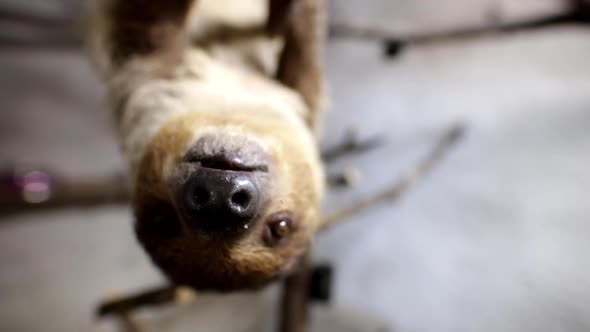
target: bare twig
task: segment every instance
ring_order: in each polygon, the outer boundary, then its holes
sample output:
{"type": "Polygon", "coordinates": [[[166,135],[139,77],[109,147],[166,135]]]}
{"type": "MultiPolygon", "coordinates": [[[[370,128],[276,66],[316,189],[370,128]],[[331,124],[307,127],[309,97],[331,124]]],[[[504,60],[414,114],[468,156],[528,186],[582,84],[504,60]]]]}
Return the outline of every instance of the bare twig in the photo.
{"type": "Polygon", "coordinates": [[[332,226],[360,212],[383,202],[396,200],[416,183],[420,179],[426,175],[446,154],[450,149],[462,136],[465,129],[463,125],[455,125],[444,134],[437,144],[424,160],[420,162],[406,174],[401,177],[393,186],[372,196],[344,208],[325,215],[322,219],[322,231],[328,229],[332,226]]]}
{"type": "Polygon", "coordinates": [[[145,332],[145,331],[141,325],[132,317],[131,313],[125,313],[121,315],[120,320],[121,328],[123,332],[145,332]]]}
{"type": "Polygon", "coordinates": [[[170,285],[148,290],[137,294],[114,300],[105,302],[100,305],[97,311],[97,315],[100,317],[111,315],[124,315],[143,307],[154,307],[166,305],[174,303],[181,303],[190,302],[194,296],[192,290],[182,287],[171,285],[170,285]]]}

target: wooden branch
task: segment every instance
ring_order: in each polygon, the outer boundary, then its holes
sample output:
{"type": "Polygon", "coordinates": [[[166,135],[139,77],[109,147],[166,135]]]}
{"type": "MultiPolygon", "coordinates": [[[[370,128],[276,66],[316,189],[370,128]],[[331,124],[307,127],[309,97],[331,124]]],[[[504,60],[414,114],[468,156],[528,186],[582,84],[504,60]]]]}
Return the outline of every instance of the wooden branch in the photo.
{"type": "Polygon", "coordinates": [[[121,315],[120,320],[121,328],[123,332],[145,332],[144,328],[132,317],[131,313],[125,313],[121,315]]]}
{"type": "Polygon", "coordinates": [[[389,55],[394,55],[402,48],[409,45],[425,44],[433,42],[442,42],[452,40],[481,37],[487,35],[501,33],[509,33],[565,24],[590,24],[590,4],[583,0],[568,0],[569,8],[563,12],[526,20],[508,23],[504,23],[500,22],[498,15],[491,15],[490,23],[482,26],[457,28],[444,31],[436,31],[417,34],[401,34],[384,27],[374,26],[364,26],[351,24],[347,22],[332,22],[330,25],[330,37],[341,37],[380,41],[386,43],[389,55]]]}
{"type": "Polygon", "coordinates": [[[194,297],[194,292],[188,288],[171,285],[166,285],[136,294],[113,300],[103,302],[99,307],[96,314],[100,317],[112,315],[117,315],[122,316],[143,307],[155,307],[177,303],[184,303],[191,302],[194,297]]]}
{"type": "Polygon", "coordinates": [[[452,127],[444,134],[430,153],[412,169],[404,175],[392,186],[370,197],[366,198],[346,207],[328,214],[322,218],[321,227],[322,232],[354,215],[383,202],[392,202],[398,199],[414,185],[419,180],[429,173],[444,156],[449,152],[451,147],[463,136],[465,130],[464,126],[459,124],[452,127]]]}
{"type": "Polygon", "coordinates": [[[75,206],[88,206],[111,203],[128,203],[130,198],[130,190],[127,178],[124,174],[116,174],[91,178],[72,178],[59,176],[43,170],[32,168],[17,169],[0,171],[0,215],[8,215],[23,212],[29,212],[37,210],[46,210],[75,206]]]}
{"type": "MultiPolygon", "coordinates": [[[[128,179],[124,173],[118,173],[101,177],[87,178],[73,178],[56,174],[37,168],[15,168],[17,169],[0,170],[0,215],[8,215],[39,210],[46,210],[57,209],[72,206],[89,206],[116,203],[128,203],[131,196],[131,190],[128,179]]],[[[343,140],[335,146],[322,151],[322,158],[327,164],[347,156],[363,153],[382,145],[384,141],[383,135],[377,135],[364,139],[359,138],[356,130],[349,130],[343,140]]],[[[357,174],[347,171],[343,174],[339,174],[330,179],[329,185],[336,186],[346,186],[354,182],[357,174]]]]}
{"type": "MultiPolygon", "coordinates": [[[[478,27],[452,29],[448,31],[442,31],[418,34],[402,34],[386,28],[372,25],[368,26],[357,25],[346,22],[329,22],[329,36],[336,38],[342,37],[384,41],[390,46],[396,45],[400,48],[409,44],[417,44],[434,41],[481,36],[492,33],[517,31],[561,24],[590,24],[590,7],[585,0],[566,0],[570,4],[568,9],[563,12],[542,17],[518,22],[502,24],[494,14],[489,24],[478,27]]],[[[76,20],[66,16],[54,17],[28,12],[0,9],[0,19],[16,22],[26,27],[29,32],[32,28],[35,33],[29,33],[26,38],[22,36],[0,36],[0,48],[9,46],[32,47],[56,47],[79,48],[83,45],[79,32],[71,27],[77,27],[76,20]]],[[[273,33],[279,30],[284,17],[280,15],[273,15],[264,28],[273,33]]],[[[271,0],[271,12],[277,13],[284,12],[284,7],[290,6],[291,0],[271,0]]]]}

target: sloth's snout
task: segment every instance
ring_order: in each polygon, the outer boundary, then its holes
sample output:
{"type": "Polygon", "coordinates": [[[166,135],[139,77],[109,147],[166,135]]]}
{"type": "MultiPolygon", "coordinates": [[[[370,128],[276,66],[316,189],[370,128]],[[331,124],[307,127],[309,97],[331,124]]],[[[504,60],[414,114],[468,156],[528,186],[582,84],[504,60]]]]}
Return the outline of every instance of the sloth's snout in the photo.
{"type": "Polygon", "coordinates": [[[237,231],[243,229],[247,229],[258,214],[260,209],[261,195],[254,173],[250,172],[227,170],[203,167],[198,167],[185,184],[181,195],[189,223],[198,229],[209,232],[222,231],[237,231]]]}
{"type": "Polygon", "coordinates": [[[220,135],[206,135],[198,140],[187,153],[181,166],[184,170],[179,174],[185,174],[177,187],[177,201],[184,213],[185,220],[194,230],[209,232],[241,231],[248,229],[261,211],[263,198],[268,176],[268,160],[266,154],[259,145],[244,138],[220,135]]]}

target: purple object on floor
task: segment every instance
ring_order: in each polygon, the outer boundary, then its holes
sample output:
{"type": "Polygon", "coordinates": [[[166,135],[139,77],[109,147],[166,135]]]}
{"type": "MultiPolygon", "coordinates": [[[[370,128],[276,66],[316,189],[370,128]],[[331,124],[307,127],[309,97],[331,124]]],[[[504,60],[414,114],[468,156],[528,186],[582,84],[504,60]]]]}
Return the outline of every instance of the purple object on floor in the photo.
{"type": "Polygon", "coordinates": [[[53,191],[53,179],[48,173],[34,170],[28,170],[24,171],[16,171],[0,173],[0,202],[5,203],[20,203],[24,202],[33,204],[45,202],[50,198],[53,191]]]}

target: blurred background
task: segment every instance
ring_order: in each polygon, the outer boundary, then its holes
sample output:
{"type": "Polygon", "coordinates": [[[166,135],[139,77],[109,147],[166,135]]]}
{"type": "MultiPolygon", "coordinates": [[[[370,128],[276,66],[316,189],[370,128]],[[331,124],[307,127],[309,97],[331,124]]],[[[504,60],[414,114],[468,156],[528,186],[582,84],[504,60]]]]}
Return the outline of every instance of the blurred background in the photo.
{"type": "MultiPolygon", "coordinates": [[[[468,125],[467,135],[439,166],[396,203],[365,211],[349,222],[317,238],[313,259],[335,266],[331,303],[313,306],[312,331],[382,331],[417,332],[502,331],[590,331],[590,262],[585,256],[590,250],[590,33],[579,12],[572,16],[570,2],[561,0],[331,0],[330,13],[334,34],[328,45],[326,59],[331,97],[323,144],[332,147],[353,127],[362,138],[381,133],[386,143],[371,151],[337,161],[329,166],[330,173],[356,167],[363,178],[354,188],[331,190],[324,205],[327,211],[384,188],[420,160],[449,125],[460,120],[468,125]],[[346,26],[373,28],[373,38],[348,38],[336,32],[346,26]],[[497,31],[449,38],[428,37],[468,29],[497,31]],[[499,27],[533,21],[534,27],[504,31],[499,27]],[[408,41],[384,46],[384,33],[388,39],[408,41]]],[[[0,168],[29,165],[84,180],[125,172],[125,165],[111,130],[103,86],[96,77],[80,45],[81,0],[0,0],[0,168]]],[[[105,204],[0,215],[0,331],[117,331],[115,321],[95,319],[96,303],[107,296],[159,285],[163,281],[136,243],[131,230],[131,214],[126,204],[105,204]]],[[[200,295],[192,305],[140,312],[148,331],[272,331],[276,322],[277,286],[259,292],[224,296],[200,295]]]]}

